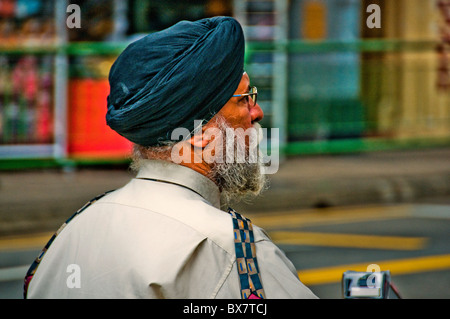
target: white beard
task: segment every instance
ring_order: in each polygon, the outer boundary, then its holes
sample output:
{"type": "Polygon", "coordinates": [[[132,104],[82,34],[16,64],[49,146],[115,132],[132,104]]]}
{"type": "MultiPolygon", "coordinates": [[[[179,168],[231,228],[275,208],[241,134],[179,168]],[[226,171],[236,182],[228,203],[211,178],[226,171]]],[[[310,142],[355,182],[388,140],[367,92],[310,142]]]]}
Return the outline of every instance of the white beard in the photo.
{"type": "Polygon", "coordinates": [[[224,157],[228,160],[213,163],[211,169],[210,176],[217,184],[221,190],[222,200],[226,203],[233,201],[239,201],[248,195],[257,196],[263,191],[267,183],[267,179],[263,172],[262,155],[258,148],[258,144],[262,137],[259,124],[255,124],[254,127],[258,133],[258,139],[257,143],[251,143],[247,147],[245,138],[238,134],[227,122],[224,117],[219,117],[216,122],[218,127],[222,133],[222,141],[226,140],[227,129],[235,131],[234,143],[224,143],[223,148],[224,157]],[[237,151],[238,149],[245,150],[245,157],[237,151]],[[229,153],[232,155],[231,161],[229,153]]]}

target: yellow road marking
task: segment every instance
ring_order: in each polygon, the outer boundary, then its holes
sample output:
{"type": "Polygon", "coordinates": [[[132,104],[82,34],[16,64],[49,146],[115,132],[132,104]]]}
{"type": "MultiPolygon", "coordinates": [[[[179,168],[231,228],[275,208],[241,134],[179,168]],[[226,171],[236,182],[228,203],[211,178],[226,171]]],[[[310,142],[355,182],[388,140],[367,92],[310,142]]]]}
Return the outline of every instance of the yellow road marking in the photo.
{"type": "Polygon", "coordinates": [[[376,206],[362,207],[332,208],[321,210],[309,209],[311,210],[301,210],[289,212],[284,212],[265,214],[246,214],[252,221],[256,225],[267,230],[277,228],[291,228],[318,225],[339,224],[360,222],[376,220],[382,220],[403,218],[411,216],[411,205],[398,205],[396,206],[376,206]]]}
{"type": "Polygon", "coordinates": [[[39,233],[41,234],[26,235],[18,237],[19,236],[15,236],[0,238],[0,251],[17,250],[30,249],[39,248],[43,248],[50,239],[54,233],[39,233]]]}
{"type": "Polygon", "coordinates": [[[270,232],[269,234],[272,240],[278,244],[310,245],[317,246],[340,247],[346,247],[372,249],[412,250],[418,250],[424,248],[428,238],[418,237],[381,236],[371,235],[341,234],[322,233],[314,232],[280,232],[270,232]]]}
{"type": "Polygon", "coordinates": [[[376,264],[380,266],[381,271],[389,270],[393,276],[424,272],[445,270],[450,268],[450,254],[445,255],[439,255],[395,260],[379,261],[355,264],[342,265],[330,267],[302,270],[298,270],[298,275],[301,281],[306,285],[315,285],[335,283],[341,282],[343,273],[348,270],[361,271],[366,271],[368,264],[376,264]]]}

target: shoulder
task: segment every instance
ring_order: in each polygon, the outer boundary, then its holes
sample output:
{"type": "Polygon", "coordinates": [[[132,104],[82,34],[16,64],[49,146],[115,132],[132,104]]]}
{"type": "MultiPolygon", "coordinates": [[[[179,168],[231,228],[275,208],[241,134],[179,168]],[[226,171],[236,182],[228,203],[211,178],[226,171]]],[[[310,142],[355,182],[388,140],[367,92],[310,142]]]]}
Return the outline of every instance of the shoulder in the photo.
{"type": "Polygon", "coordinates": [[[163,224],[170,225],[177,228],[183,228],[201,237],[206,238],[230,254],[234,254],[234,249],[232,237],[233,229],[230,215],[227,213],[213,206],[197,194],[180,186],[162,183],[154,183],[136,180],[133,180],[122,188],[108,194],[96,202],[91,209],[94,210],[107,210],[111,217],[116,214],[130,220],[136,219],[140,219],[140,223],[146,223],[153,224],[158,221],[163,224]]]}

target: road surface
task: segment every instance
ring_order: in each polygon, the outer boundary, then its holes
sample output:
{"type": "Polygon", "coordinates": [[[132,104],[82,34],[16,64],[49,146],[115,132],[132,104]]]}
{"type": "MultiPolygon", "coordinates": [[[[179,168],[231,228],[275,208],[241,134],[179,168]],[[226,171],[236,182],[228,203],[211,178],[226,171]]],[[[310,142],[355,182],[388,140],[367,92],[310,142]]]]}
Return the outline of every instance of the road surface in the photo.
{"type": "MultiPolygon", "coordinates": [[[[445,198],[437,201],[404,204],[349,207],[273,212],[248,215],[255,224],[265,229],[276,243],[282,248],[298,270],[299,278],[321,298],[342,298],[341,289],[341,281],[342,273],[347,270],[365,271],[369,264],[378,264],[382,270],[390,270],[393,281],[404,298],[450,298],[449,282],[450,278],[450,200],[445,198]]],[[[53,233],[43,233],[34,235],[6,237],[0,238],[0,298],[16,299],[22,297],[22,279],[28,267],[53,233]]]]}

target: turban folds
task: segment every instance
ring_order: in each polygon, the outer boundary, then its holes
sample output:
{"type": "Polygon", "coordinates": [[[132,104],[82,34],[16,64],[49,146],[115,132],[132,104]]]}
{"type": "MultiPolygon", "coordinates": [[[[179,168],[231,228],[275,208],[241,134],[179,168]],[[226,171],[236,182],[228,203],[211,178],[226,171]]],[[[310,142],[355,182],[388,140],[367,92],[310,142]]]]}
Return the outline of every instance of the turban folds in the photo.
{"type": "Polygon", "coordinates": [[[245,42],[241,26],[233,17],[214,17],[193,22],[182,21],[162,31],[150,34],[130,44],[119,56],[111,68],[109,75],[110,93],[107,99],[108,110],[106,116],[107,124],[118,133],[134,143],[145,146],[157,145],[162,141],[170,140],[172,131],[176,128],[183,127],[192,132],[194,128],[194,120],[208,121],[222,108],[235,92],[243,74],[245,42]]]}

